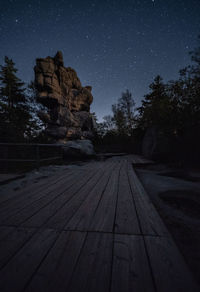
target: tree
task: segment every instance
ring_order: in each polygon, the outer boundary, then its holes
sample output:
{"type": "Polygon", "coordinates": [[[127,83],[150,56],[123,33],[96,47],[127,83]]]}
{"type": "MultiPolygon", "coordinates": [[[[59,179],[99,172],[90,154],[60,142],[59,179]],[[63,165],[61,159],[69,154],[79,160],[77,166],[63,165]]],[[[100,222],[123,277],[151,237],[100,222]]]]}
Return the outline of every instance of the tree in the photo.
{"type": "Polygon", "coordinates": [[[1,141],[8,142],[22,142],[34,138],[37,134],[39,129],[37,121],[34,116],[31,109],[31,103],[28,98],[27,92],[23,82],[16,76],[17,70],[13,61],[7,57],[5,57],[5,65],[0,67],[1,68],[0,73],[0,137],[1,141]]]}
{"type": "Polygon", "coordinates": [[[124,113],[120,106],[121,105],[117,103],[117,104],[112,105],[113,119],[116,129],[119,135],[124,135],[126,131],[126,121],[124,113]]]}
{"type": "Polygon", "coordinates": [[[25,101],[25,97],[24,93],[25,89],[24,88],[24,84],[16,75],[17,71],[18,71],[15,67],[15,63],[10,59],[6,56],[4,58],[5,64],[4,66],[0,65],[0,79],[1,85],[0,96],[3,101],[7,103],[9,108],[13,108],[14,105],[20,102],[24,102],[25,101]]]}
{"type": "Polygon", "coordinates": [[[135,118],[134,111],[135,103],[131,93],[127,89],[126,92],[122,92],[122,94],[121,98],[119,98],[117,103],[113,105],[112,104],[113,120],[114,122],[117,130],[119,134],[127,135],[130,136],[135,125],[135,118]]]}
{"type": "Polygon", "coordinates": [[[139,114],[139,124],[143,129],[147,128],[151,126],[156,126],[161,128],[167,130],[171,127],[171,111],[172,107],[171,106],[171,102],[169,97],[167,94],[167,90],[166,86],[163,82],[161,77],[159,76],[160,75],[156,76],[153,82],[149,87],[151,91],[149,94],[145,95],[145,97],[142,101],[142,106],[138,108],[139,114]]]}
{"type": "Polygon", "coordinates": [[[134,128],[135,120],[134,112],[135,102],[132,96],[132,93],[127,90],[125,90],[127,91],[122,93],[122,97],[119,99],[119,103],[122,111],[123,111],[126,122],[126,126],[129,134],[130,134],[132,129],[134,128]]]}

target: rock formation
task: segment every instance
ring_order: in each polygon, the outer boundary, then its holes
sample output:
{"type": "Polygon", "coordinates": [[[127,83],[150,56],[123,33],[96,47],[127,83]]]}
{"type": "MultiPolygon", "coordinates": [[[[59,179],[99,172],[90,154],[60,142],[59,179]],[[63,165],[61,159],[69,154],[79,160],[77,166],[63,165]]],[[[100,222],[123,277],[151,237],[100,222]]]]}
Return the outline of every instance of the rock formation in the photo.
{"type": "Polygon", "coordinates": [[[91,93],[92,88],[90,86],[82,87],[81,83],[75,71],[69,67],[64,67],[62,52],[57,52],[57,54],[53,57],[40,58],[36,60],[36,65],[34,69],[35,73],[35,83],[38,93],[38,101],[48,108],[48,113],[40,112],[39,117],[47,123],[47,132],[55,141],[64,143],[69,140],[78,139],[91,139],[94,125],[92,116],[90,113],[90,106],[93,100],[93,97],[91,93]]]}

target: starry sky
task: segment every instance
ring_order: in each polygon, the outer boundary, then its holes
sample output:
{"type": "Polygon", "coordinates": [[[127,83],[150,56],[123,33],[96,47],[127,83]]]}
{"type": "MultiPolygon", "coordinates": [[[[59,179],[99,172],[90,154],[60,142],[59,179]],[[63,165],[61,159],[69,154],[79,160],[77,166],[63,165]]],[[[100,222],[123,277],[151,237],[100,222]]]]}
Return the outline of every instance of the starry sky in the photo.
{"type": "Polygon", "coordinates": [[[117,101],[123,91],[129,89],[132,93],[138,106],[142,98],[148,91],[148,86],[158,73],[167,81],[178,77],[178,71],[191,62],[188,53],[198,45],[197,37],[200,33],[200,0],[62,0],[0,0],[0,64],[2,64],[5,55],[13,59],[18,69],[18,76],[27,83],[34,79],[33,69],[36,57],[54,56],[59,49],[63,52],[65,65],[75,69],[83,85],[92,85],[94,100],[91,111],[96,113],[99,120],[111,112],[111,105],[117,101]]]}

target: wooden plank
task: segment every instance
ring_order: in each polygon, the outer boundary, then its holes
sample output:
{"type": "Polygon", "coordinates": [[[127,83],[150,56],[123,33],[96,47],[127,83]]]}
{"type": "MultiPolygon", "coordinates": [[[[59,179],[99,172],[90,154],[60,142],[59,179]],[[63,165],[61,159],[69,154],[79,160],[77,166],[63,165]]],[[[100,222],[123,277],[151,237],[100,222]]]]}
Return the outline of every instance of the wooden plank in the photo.
{"type": "Polygon", "coordinates": [[[155,291],[153,282],[151,272],[148,261],[142,236],[128,235],[124,235],[114,234],[114,253],[113,258],[112,279],[111,292],[117,292],[146,291],[150,292],[155,291]]]}
{"type": "Polygon", "coordinates": [[[45,225],[49,228],[63,229],[66,225],[68,222],[77,211],[87,198],[91,191],[95,188],[96,184],[100,181],[103,174],[104,170],[101,169],[101,170],[91,177],[90,181],[89,179],[85,184],[83,184],[82,188],[78,190],[71,200],[67,201],[59,210],[59,212],[56,212],[48,221],[45,225]]]}
{"type": "Polygon", "coordinates": [[[91,162],[78,167],[79,168],[64,170],[62,173],[60,172],[45,179],[36,183],[34,183],[16,192],[12,192],[5,194],[1,194],[0,199],[0,209],[3,211],[4,206],[8,207],[7,206],[11,203],[12,207],[16,205],[19,200],[21,205],[23,204],[24,199],[27,200],[27,197],[38,194],[42,194],[43,190],[47,191],[46,190],[55,184],[59,183],[69,177],[77,174],[86,172],[91,170],[92,169],[97,169],[101,167],[102,166],[102,162],[98,162],[94,161],[96,162],[91,162]]]}
{"type": "Polygon", "coordinates": [[[13,292],[22,291],[44,258],[48,253],[49,249],[51,248],[55,241],[57,237],[57,233],[52,230],[41,230],[30,239],[19,251],[7,264],[4,268],[0,270],[0,291],[4,292],[8,292],[12,291],[13,292]]]}
{"type": "Polygon", "coordinates": [[[121,162],[117,162],[114,170],[113,169],[112,174],[104,193],[102,198],[95,212],[88,230],[93,231],[95,231],[112,232],[114,228],[114,222],[116,206],[118,187],[119,171],[121,166],[121,162]]]}
{"type": "Polygon", "coordinates": [[[93,220],[93,216],[103,196],[110,179],[113,169],[114,165],[112,164],[108,164],[110,165],[104,167],[104,172],[101,178],[96,185],[91,191],[88,196],[80,207],[77,211],[72,217],[69,221],[64,228],[64,229],[69,230],[82,230],[80,231],[88,230],[92,220],[93,220]]]}
{"type": "Polygon", "coordinates": [[[0,205],[0,209],[1,213],[0,214],[0,218],[3,218],[3,214],[7,213],[11,208],[12,210],[20,208],[28,203],[28,204],[32,202],[39,197],[41,197],[44,193],[44,195],[51,191],[55,189],[56,190],[57,189],[57,185],[61,183],[62,182],[64,182],[72,177],[73,177],[74,173],[69,173],[71,174],[67,177],[66,178],[66,174],[56,178],[55,181],[52,177],[52,180],[46,180],[41,186],[39,185],[36,186],[34,185],[29,186],[27,189],[16,193],[15,196],[5,201],[0,205]]]}
{"type": "Polygon", "coordinates": [[[10,232],[11,233],[15,228],[15,227],[8,226],[10,227],[6,226],[0,226],[0,243],[3,239],[4,241],[4,238],[8,236],[10,232]]]}
{"type": "Polygon", "coordinates": [[[150,235],[162,235],[169,236],[169,234],[165,226],[157,212],[150,199],[134,171],[132,166],[131,163],[128,163],[128,173],[129,181],[135,205],[141,229],[143,234],[150,235]]]}
{"type": "MultiPolygon", "coordinates": [[[[35,229],[13,228],[12,231],[13,232],[9,232],[5,238],[0,242],[0,268],[2,268],[17,251],[23,246],[25,242],[29,240],[34,233],[35,229]]],[[[10,231],[12,230],[9,230],[9,227],[6,228],[10,231]]]]}
{"type": "Polygon", "coordinates": [[[94,233],[89,233],[79,259],[76,266],[75,270],[73,274],[71,282],[66,291],[74,292],[78,291],[85,292],[108,292],[110,287],[111,266],[112,256],[112,234],[94,233]]]}
{"type": "Polygon", "coordinates": [[[34,194],[31,196],[24,197],[23,201],[20,200],[16,202],[13,206],[9,204],[6,209],[5,208],[2,212],[1,207],[0,222],[2,224],[13,224],[17,225],[24,221],[26,218],[30,217],[44,205],[48,203],[50,201],[69,188],[72,184],[76,182],[78,176],[73,175],[61,181],[55,185],[48,188],[48,184],[46,187],[46,190],[40,191],[38,193],[34,194]]]}
{"type": "Polygon", "coordinates": [[[86,197],[87,193],[84,192],[84,188],[88,186],[90,181],[96,183],[96,179],[97,181],[102,170],[98,170],[96,174],[93,170],[93,172],[86,176],[85,175],[80,177],[80,181],[77,177],[77,182],[73,184],[73,185],[54,200],[50,202],[51,203],[41,209],[21,225],[28,227],[29,226],[35,227],[39,227],[45,224],[45,226],[52,228],[58,228],[66,224],[65,218],[73,215],[66,212],[70,210],[68,209],[68,205],[71,206],[71,201],[75,202],[75,210],[79,205],[86,197]]]}
{"type": "Polygon", "coordinates": [[[67,232],[63,231],[43,262],[33,277],[31,281],[26,288],[27,292],[43,291],[54,292],[56,291],[63,292],[67,291],[67,288],[80,253],[82,247],[84,243],[86,237],[86,233],[80,232],[67,232]]]}
{"type": "Polygon", "coordinates": [[[119,181],[118,192],[118,196],[116,213],[115,224],[115,232],[117,233],[132,234],[141,234],[140,230],[134,204],[132,195],[128,179],[127,172],[127,162],[125,161],[122,166],[121,170],[120,171],[119,181]]]}
{"type": "Polygon", "coordinates": [[[61,175],[61,173],[54,175],[51,176],[40,181],[33,183],[32,184],[25,187],[24,186],[22,190],[10,192],[9,194],[1,194],[0,197],[0,208],[3,208],[3,206],[8,204],[9,200],[13,205],[13,201],[16,200],[16,201],[21,197],[27,196],[27,194],[36,193],[40,190],[42,190],[46,188],[46,187],[54,184],[58,181],[58,182],[67,176],[72,174],[72,171],[66,170],[61,175]]]}
{"type": "Polygon", "coordinates": [[[200,291],[199,288],[195,282],[193,277],[190,272],[177,248],[171,238],[157,237],[145,236],[145,240],[151,264],[156,285],[157,291],[162,292],[186,292],[190,291],[195,292],[200,291]]]}
{"type": "Polygon", "coordinates": [[[36,199],[38,197],[36,196],[35,195],[35,200],[31,203],[30,204],[30,200],[27,200],[27,204],[25,204],[25,208],[23,205],[20,209],[14,210],[10,210],[10,212],[8,212],[6,218],[5,216],[3,220],[1,220],[1,224],[6,224],[11,225],[13,224],[18,226],[30,218],[35,214],[61,196],[63,196],[67,199],[66,193],[79,179],[84,178],[85,174],[80,175],[78,174],[68,178],[61,184],[57,184],[57,190],[53,189],[53,190],[42,195],[39,199],[36,199]]]}

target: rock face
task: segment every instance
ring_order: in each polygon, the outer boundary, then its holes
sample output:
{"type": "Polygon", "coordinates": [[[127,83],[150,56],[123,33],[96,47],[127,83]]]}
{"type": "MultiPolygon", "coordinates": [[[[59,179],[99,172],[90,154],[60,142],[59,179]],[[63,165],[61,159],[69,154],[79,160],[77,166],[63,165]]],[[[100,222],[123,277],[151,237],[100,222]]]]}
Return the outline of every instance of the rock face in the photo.
{"type": "Polygon", "coordinates": [[[47,132],[55,141],[63,143],[69,140],[78,139],[90,139],[93,134],[94,122],[91,114],[90,113],[90,106],[93,100],[93,97],[91,93],[92,88],[90,86],[82,87],[81,83],[75,71],[69,67],[68,68],[64,67],[62,52],[58,52],[54,57],[41,58],[36,60],[36,65],[34,69],[35,73],[35,83],[38,93],[38,101],[48,108],[48,113],[40,112],[39,115],[41,119],[47,123],[47,132]]]}

